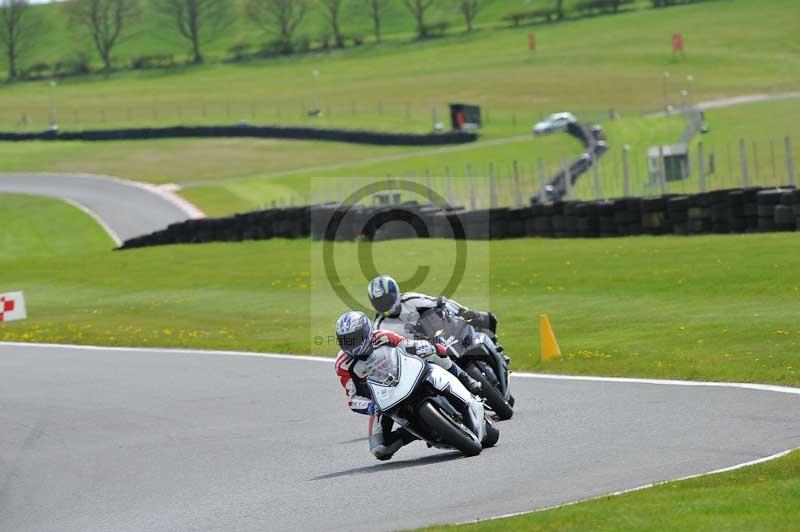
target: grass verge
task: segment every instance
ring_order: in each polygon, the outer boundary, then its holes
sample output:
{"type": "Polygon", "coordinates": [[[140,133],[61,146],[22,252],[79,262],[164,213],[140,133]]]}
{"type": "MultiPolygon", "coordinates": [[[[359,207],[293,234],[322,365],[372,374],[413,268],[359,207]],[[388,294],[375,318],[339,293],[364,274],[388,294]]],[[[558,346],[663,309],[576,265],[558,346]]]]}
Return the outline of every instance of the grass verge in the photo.
{"type": "Polygon", "coordinates": [[[516,517],[461,526],[442,526],[426,528],[425,532],[442,532],[454,530],[466,532],[523,531],[567,531],[672,530],[785,531],[796,530],[796,525],[800,520],[800,506],[796,503],[800,495],[800,451],[796,450],[787,456],[768,462],[733,471],[676,482],[667,482],[645,490],[609,497],[549,510],[521,515],[516,517]]]}
{"type": "MultiPolygon", "coordinates": [[[[66,256],[90,253],[105,253],[114,247],[114,242],[92,219],[77,208],[59,200],[39,196],[0,194],[0,208],[4,214],[2,226],[0,226],[0,261],[4,262],[22,260],[58,260],[66,256]]],[[[3,285],[7,278],[3,275],[3,285]]]]}

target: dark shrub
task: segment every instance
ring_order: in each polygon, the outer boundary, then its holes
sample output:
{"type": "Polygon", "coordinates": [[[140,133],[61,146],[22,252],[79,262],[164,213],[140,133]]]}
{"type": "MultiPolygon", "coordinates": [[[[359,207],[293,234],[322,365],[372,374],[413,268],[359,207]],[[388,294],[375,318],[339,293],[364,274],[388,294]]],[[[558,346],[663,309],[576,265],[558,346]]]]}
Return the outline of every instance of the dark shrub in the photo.
{"type": "Polygon", "coordinates": [[[227,49],[229,56],[227,61],[234,62],[238,62],[245,58],[248,54],[252,46],[248,43],[242,42],[233,45],[227,49]]]}

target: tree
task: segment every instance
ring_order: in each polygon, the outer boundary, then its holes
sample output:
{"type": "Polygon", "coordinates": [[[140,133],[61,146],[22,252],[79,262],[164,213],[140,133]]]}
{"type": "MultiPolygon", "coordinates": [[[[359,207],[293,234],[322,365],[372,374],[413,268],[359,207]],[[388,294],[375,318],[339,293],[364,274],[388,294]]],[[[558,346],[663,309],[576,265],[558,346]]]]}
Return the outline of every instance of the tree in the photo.
{"type": "Polygon", "coordinates": [[[473,22],[479,11],[485,4],[485,0],[459,0],[459,7],[463,15],[464,15],[467,27],[467,32],[472,32],[473,28],[473,22]]]}
{"type": "Polygon", "coordinates": [[[192,61],[196,64],[203,63],[201,45],[211,42],[234,23],[234,3],[230,0],[151,0],[155,12],[171,25],[178,34],[189,41],[192,47],[192,61]]]}
{"type": "Polygon", "coordinates": [[[433,4],[435,0],[403,0],[404,5],[410,10],[416,22],[417,30],[417,36],[419,39],[423,39],[427,37],[427,29],[425,23],[425,13],[433,4]]]}
{"type": "Polygon", "coordinates": [[[29,0],[0,0],[0,47],[5,53],[8,71],[8,78],[13,81],[18,75],[18,68],[20,60],[33,44],[33,38],[37,29],[30,8],[29,0]]]}
{"type": "Polygon", "coordinates": [[[389,0],[365,0],[370,11],[370,14],[373,22],[375,38],[377,43],[381,43],[381,19],[389,4],[389,0]]]}
{"type": "Polygon", "coordinates": [[[558,19],[560,20],[564,18],[564,15],[563,0],[556,0],[556,8],[558,19]]]}
{"type": "Polygon", "coordinates": [[[336,48],[340,48],[344,46],[344,38],[341,32],[339,24],[339,18],[343,1],[344,0],[321,0],[321,4],[324,10],[332,31],[336,48]]]}
{"type": "Polygon", "coordinates": [[[283,53],[288,53],[292,51],[292,37],[307,11],[308,7],[306,0],[248,0],[246,4],[246,13],[264,32],[276,34],[283,53]]]}
{"type": "Polygon", "coordinates": [[[95,47],[103,62],[107,74],[111,68],[111,52],[116,45],[132,35],[130,28],[131,24],[140,14],[140,7],[139,0],[72,0],[64,5],[70,19],[73,23],[86,29],[90,34],[95,47]]]}

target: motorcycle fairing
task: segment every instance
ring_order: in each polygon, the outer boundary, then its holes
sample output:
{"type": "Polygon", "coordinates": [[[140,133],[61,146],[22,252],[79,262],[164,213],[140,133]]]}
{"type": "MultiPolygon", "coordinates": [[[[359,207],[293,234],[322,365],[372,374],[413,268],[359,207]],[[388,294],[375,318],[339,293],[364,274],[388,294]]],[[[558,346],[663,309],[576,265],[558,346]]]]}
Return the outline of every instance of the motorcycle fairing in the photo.
{"type": "Polygon", "coordinates": [[[398,350],[394,350],[393,356],[397,357],[398,374],[396,381],[390,384],[384,384],[368,378],[367,384],[371,392],[372,397],[379,409],[383,412],[389,411],[409,397],[426,374],[426,364],[422,359],[405,354],[398,350]]]}

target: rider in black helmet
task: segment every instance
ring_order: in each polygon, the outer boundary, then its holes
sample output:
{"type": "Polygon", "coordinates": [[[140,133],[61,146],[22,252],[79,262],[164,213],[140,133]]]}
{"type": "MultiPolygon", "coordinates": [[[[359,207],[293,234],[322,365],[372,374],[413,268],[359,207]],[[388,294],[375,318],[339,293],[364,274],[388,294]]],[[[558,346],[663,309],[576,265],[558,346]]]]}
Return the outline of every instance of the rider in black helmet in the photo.
{"type": "MultiPolygon", "coordinates": [[[[413,336],[421,314],[427,310],[437,307],[441,301],[426,295],[413,292],[401,293],[398,283],[391,277],[387,275],[381,275],[369,281],[368,294],[372,305],[376,312],[374,323],[376,329],[388,330],[403,336],[413,336]]],[[[469,321],[477,329],[488,333],[490,337],[495,338],[497,321],[494,314],[473,311],[451,300],[444,299],[445,304],[457,315],[469,321]]],[[[480,390],[480,384],[472,378],[458,366],[451,363],[453,367],[445,367],[453,374],[474,394],[478,394],[480,390]]]]}
{"type": "Polygon", "coordinates": [[[371,280],[368,287],[368,292],[371,304],[376,311],[374,326],[382,329],[391,330],[399,334],[407,334],[418,322],[422,313],[439,305],[442,300],[452,312],[468,321],[478,330],[486,333],[494,339],[496,335],[497,323],[496,317],[493,313],[474,311],[452,300],[443,298],[434,298],[424,294],[413,292],[402,293],[398,284],[393,278],[387,275],[381,275],[371,280]]]}

